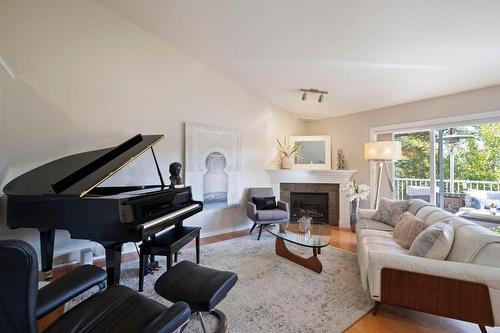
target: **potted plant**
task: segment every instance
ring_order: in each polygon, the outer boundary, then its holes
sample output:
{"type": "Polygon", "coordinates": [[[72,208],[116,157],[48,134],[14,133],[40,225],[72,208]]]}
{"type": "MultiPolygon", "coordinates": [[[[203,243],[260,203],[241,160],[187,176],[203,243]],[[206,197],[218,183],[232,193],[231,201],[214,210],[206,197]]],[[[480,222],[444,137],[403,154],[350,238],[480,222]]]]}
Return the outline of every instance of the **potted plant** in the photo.
{"type": "Polygon", "coordinates": [[[342,191],[347,199],[351,202],[352,208],[350,222],[352,232],[355,232],[356,223],[358,222],[358,216],[359,204],[360,200],[364,200],[368,198],[370,191],[370,187],[365,184],[357,184],[354,180],[345,185],[342,189],[342,191]]]}
{"type": "Polygon", "coordinates": [[[294,158],[298,156],[300,156],[301,148],[302,150],[302,145],[297,143],[291,144],[283,143],[283,144],[277,139],[276,138],[277,143],[277,147],[279,152],[281,163],[281,168],[285,169],[289,169],[292,168],[294,162],[294,158]]]}

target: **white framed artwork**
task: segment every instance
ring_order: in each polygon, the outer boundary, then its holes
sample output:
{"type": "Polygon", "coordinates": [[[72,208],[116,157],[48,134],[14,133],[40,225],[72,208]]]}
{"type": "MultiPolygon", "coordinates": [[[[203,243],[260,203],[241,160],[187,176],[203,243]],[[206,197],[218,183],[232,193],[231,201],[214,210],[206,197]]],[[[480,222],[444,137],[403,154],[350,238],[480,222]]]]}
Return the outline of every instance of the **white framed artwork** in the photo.
{"type": "Polygon", "coordinates": [[[295,155],[293,169],[331,169],[331,136],[290,136],[289,140],[291,144],[297,143],[302,146],[301,153],[296,156],[295,155]]]}
{"type": "Polygon", "coordinates": [[[206,208],[219,208],[239,206],[240,200],[240,196],[239,179],[241,171],[241,133],[239,129],[194,123],[185,123],[185,183],[191,186],[194,199],[203,201],[206,208]]]}

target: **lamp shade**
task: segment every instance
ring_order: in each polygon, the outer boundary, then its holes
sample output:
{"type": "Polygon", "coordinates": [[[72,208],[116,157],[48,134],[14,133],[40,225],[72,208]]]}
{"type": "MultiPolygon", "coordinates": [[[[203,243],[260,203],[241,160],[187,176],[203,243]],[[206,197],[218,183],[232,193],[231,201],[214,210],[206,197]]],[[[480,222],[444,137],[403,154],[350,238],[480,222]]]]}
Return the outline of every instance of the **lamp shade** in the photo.
{"type": "Polygon", "coordinates": [[[365,160],[380,161],[393,161],[401,159],[401,142],[397,141],[379,141],[377,142],[373,142],[365,143],[365,147],[364,156],[365,160]]]}

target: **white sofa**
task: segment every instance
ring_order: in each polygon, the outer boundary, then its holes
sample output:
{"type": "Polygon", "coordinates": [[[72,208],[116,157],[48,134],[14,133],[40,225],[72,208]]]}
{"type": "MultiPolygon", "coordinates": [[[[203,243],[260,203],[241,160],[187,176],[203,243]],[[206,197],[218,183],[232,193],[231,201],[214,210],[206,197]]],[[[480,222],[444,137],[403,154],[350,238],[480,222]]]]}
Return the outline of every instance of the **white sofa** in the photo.
{"type": "Polygon", "coordinates": [[[485,326],[500,326],[500,235],[476,224],[431,205],[423,200],[411,200],[408,211],[422,219],[427,227],[439,221],[449,219],[454,227],[455,236],[452,248],[446,260],[429,259],[409,255],[407,250],[399,246],[394,239],[392,226],[373,220],[374,210],[360,210],[360,220],[357,225],[358,257],[363,287],[370,292],[372,299],[376,301],[375,314],[380,303],[394,305],[480,324],[481,331],[486,332],[485,326]]]}

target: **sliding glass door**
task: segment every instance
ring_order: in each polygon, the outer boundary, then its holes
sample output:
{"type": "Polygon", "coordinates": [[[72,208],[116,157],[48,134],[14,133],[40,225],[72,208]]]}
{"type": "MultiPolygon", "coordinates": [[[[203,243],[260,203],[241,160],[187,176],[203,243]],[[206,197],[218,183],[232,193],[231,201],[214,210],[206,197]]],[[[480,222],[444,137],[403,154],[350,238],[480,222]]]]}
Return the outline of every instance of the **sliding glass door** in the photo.
{"type": "Polygon", "coordinates": [[[470,196],[466,195],[471,193],[479,200],[500,196],[500,122],[467,126],[440,128],[422,131],[394,133],[394,140],[402,141],[403,159],[395,163],[394,177],[394,198],[401,199],[420,198],[455,213],[465,206],[477,206],[486,207],[486,201],[481,204],[468,202],[470,196]]]}
{"type": "Polygon", "coordinates": [[[394,180],[395,184],[395,198],[401,200],[415,198],[419,198],[429,202],[434,202],[433,196],[431,196],[431,190],[433,182],[432,172],[433,166],[432,167],[431,148],[432,143],[431,136],[433,131],[420,131],[418,132],[413,132],[399,133],[394,135],[394,140],[401,142],[402,148],[402,154],[403,158],[399,161],[395,163],[395,176],[394,180]]]}

